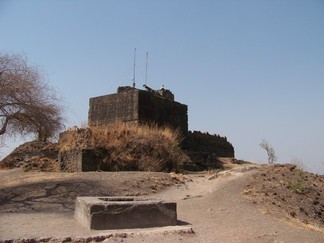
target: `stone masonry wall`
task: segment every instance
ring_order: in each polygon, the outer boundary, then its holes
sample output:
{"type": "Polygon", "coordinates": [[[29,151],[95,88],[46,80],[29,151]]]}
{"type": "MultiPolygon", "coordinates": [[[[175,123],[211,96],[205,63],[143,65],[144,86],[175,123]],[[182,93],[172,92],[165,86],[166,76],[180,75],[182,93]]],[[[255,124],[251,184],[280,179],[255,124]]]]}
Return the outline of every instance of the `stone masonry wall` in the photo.
{"type": "Polygon", "coordinates": [[[70,150],[62,152],[59,152],[58,156],[58,160],[60,164],[60,170],[66,172],[78,172],[82,171],[82,165],[81,167],[82,161],[81,150],[77,149],[79,150],[73,149],[75,150],[70,150]]]}
{"type": "Polygon", "coordinates": [[[156,95],[147,91],[131,88],[120,91],[119,93],[97,97],[90,98],[89,105],[90,105],[88,119],[88,123],[90,127],[104,127],[110,124],[118,122],[153,123],[162,126],[167,126],[180,129],[184,135],[188,132],[188,123],[187,106],[179,103],[156,95]]]}
{"type": "Polygon", "coordinates": [[[79,148],[75,149],[61,152],[59,152],[59,158],[58,158],[60,165],[60,171],[69,172],[77,172],[96,171],[100,170],[100,166],[101,162],[99,158],[94,154],[94,150],[92,149],[84,149],[79,148]]]}
{"type": "Polygon", "coordinates": [[[136,89],[132,89],[120,93],[90,98],[89,102],[88,125],[91,127],[104,127],[110,124],[117,122],[131,122],[138,121],[138,92],[136,89]]]}
{"type": "Polygon", "coordinates": [[[186,150],[196,152],[212,153],[218,156],[219,157],[235,157],[235,154],[233,145],[229,142],[228,142],[226,137],[222,137],[218,135],[212,135],[208,133],[203,133],[199,131],[190,132],[192,131],[190,131],[185,141],[184,148],[186,150]]]}
{"type": "Polygon", "coordinates": [[[139,120],[150,123],[155,123],[160,126],[167,126],[176,129],[176,128],[180,129],[183,135],[186,135],[188,131],[188,116],[187,109],[188,111],[187,105],[182,104],[168,99],[157,96],[145,91],[139,91],[139,103],[138,101],[139,109],[139,120]]]}

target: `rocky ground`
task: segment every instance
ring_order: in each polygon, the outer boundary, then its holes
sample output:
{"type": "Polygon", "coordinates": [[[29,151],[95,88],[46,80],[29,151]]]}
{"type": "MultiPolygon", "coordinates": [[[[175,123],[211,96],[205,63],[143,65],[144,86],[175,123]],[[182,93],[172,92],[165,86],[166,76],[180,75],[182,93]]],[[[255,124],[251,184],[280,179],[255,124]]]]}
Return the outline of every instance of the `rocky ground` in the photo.
{"type": "Polygon", "coordinates": [[[244,195],[245,195],[255,202],[266,204],[269,211],[276,211],[288,216],[299,221],[301,223],[307,225],[324,226],[324,176],[306,172],[295,165],[290,164],[282,165],[276,165],[262,166],[251,178],[251,184],[247,185],[244,191],[244,195]]]}
{"type": "Polygon", "coordinates": [[[14,170],[0,171],[0,182],[1,186],[0,193],[0,213],[28,213],[46,211],[70,212],[74,210],[74,204],[76,196],[144,196],[149,195],[173,185],[185,183],[185,177],[182,175],[153,172],[98,172],[76,173],[31,172],[24,172],[17,169],[14,170]]]}
{"type": "Polygon", "coordinates": [[[47,171],[54,172],[60,170],[58,162],[58,144],[56,143],[37,141],[33,141],[22,144],[15,149],[7,156],[0,161],[0,169],[10,169],[19,168],[24,171],[47,171]]]}
{"type": "Polygon", "coordinates": [[[29,142],[20,146],[0,163],[0,241],[33,242],[37,241],[50,242],[72,241],[87,242],[109,241],[132,242],[277,242],[324,242],[324,176],[308,173],[294,165],[258,165],[230,159],[221,159],[223,170],[212,170],[201,172],[166,173],[152,172],[104,172],[60,173],[57,158],[57,144],[38,142],[29,142]],[[145,196],[177,201],[179,226],[170,228],[111,231],[102,232],[87,230],[76,222],[73,217],[75,198],[79,196],[145,196]]]}
{"type": "Polygon", "coordinates": [[[140,172],[99,172],[77,173],[25,172],[17,169],[0,171],[0,222],[0,242],[8,239],[41,239],[45,241],[60,242],[63,238],[67,241],[144,242],[279,242],[324,242],[324,224],[323,219],[324,199],[322,194],[324,177],[305,172],[292,165],[271,165],[261,166],[250,164],[227,165],[225,171],[212,171],[184,174],[140,172]],[[152,229],[113,232],[109,231],[102,232],[86,230],[73,219],[73,213],[75,196],[117,196],[127,195],[156,197],[176,201],[178,206],[179,227],[183,226],[190,227],[185,230],[166,229],[158,234],[152,229]]]}

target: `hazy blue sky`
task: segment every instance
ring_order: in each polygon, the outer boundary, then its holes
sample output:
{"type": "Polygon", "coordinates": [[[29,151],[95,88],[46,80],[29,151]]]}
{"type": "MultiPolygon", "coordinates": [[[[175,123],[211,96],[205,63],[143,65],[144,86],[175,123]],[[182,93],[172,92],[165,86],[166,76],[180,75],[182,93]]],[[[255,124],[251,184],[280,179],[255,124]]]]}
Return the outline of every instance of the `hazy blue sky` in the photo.
{"type": "Polygon", "coordinates": [[[157,89],[163,84],[174,92],[176,100],[189,106],[189,130],[201,130],[226,136],[234,146],[237,159],[267,162],[266,152],[258,145],[265,138],[275,149],[279,162],[289,162],[295,159],[302,161],[309,170],[324,173],[324,0],[249,0],[243,1],[221,0],[120,0],[112,1],[52,0],[20,0],[0,0],[0,51],[10,54],[23,53],[46,74],[47,82],[54,86],[68,109],[66,113],[67,126],[78,125],[87,120],[88,98],[115,92],[118,86],[131,84],[133,60],[133,49],[137,47],[136,87],[143,87],[145,75],[145,54],[149,51],[148,85],[157,89]]]}

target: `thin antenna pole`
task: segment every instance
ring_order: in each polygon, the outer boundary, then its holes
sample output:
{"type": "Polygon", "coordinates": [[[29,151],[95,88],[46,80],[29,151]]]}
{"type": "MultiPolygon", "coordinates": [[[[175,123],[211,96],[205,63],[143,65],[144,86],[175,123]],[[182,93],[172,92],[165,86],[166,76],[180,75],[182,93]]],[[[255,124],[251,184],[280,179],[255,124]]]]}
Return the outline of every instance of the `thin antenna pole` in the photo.
{"type": "Polygon", "coordinates": [[[145,85],[147,85],[147,77],[148,63],[148,52],[146,52],[146,67],[145,80],[145,85]]]}
{"type": "Polygon", "coordinates": [[[133,88],[135,88],[135,70],[136,56],[136,48],[134,48],[134,60],[133,75],[133,80],[132,78],[133,82],[133,88]]]}

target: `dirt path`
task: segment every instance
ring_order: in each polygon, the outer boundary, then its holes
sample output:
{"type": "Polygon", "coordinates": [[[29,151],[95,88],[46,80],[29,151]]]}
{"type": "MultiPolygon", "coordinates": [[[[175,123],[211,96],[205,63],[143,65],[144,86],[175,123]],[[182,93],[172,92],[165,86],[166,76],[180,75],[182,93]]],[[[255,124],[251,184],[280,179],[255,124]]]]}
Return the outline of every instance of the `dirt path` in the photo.
{"type": "MultiPolygon", "coordinates": [[[[188,183],[183,187],[174,187],[157,195],[159,198],[172,199],[176,199],[178,206],[178,218],[183,221],[189,223],[195,231],[195,235],[185,235],[181,236],[173,235],[153,238],[147,241],[161,242],[324,242],[324,234],[287,224],[287,222],[276,216],[264,212],[267,212],[262,205],[257,205],[250,201],[245,199],[242,195],[243,188],[250,183],[251,174],[256,173],[252,170],[244,173],[238,171],[226,172],[220,174],[217,179],[209,180],[212,175],[197,175],[189,177],[194,181],[188,183]]],[[[135,240],[134,239],[124,242],[141,242],[141,239],[135,240]]]]}
{"type": "MultiPolygon", "coordinates": [[[[324,242],[324,234],[319,232],[289,224],[277,215],[269,214],[262,204],[257,204],[250,200],[245,199],[241,192],[250,182],[251,176],[255,171],[252,166],[251,170],[245,167],[220,173],[216,177],[211,174],[195,174],[187,175],[186,184],[176,184],[165,190],[157,192],[153,196],[157,198],[173,200],[177,202],[178,217],[180,225],[178,229],[186,234],[168,234],[169,230],[156,233],[150,229],[140,230],[123,231],[93,231],[87,230],[76,222],[72,217],[73,211],[69,210],[52,210],[36,212],[23,211],[12,213],[6,211],[0,214],[0,239],[44,237],[59,237],[73,236],[84,237],[102,234],[115,233],[115,237],[106,239],[105,242],[169,242],[295,242],[324,242]],[[191,227],[196,234],[190,234],[185,230],[191,227]]],[[[164,183],[169,183],[173,180],[164,179],[164,183]]],[[[145,174],[143,178],[138,178],[139,182],[149,174],[145,174]]],[[[147,188],[152,190],[151,186],[147,188]]]]}

